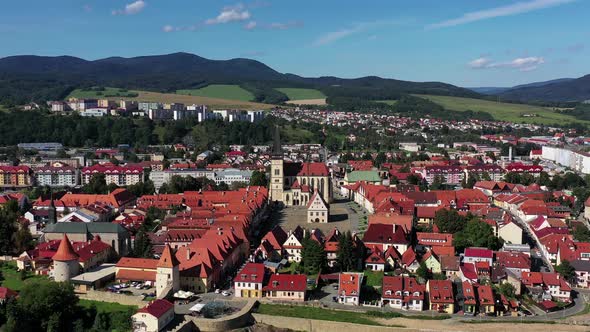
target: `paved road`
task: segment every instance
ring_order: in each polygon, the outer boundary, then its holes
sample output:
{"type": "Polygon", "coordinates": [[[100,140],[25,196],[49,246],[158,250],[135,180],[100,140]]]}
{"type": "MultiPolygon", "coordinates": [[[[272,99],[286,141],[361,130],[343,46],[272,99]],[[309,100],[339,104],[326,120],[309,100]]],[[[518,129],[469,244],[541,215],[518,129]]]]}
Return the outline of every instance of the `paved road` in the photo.
{"type": "Polygon", "coordinates": [[[534,258],[541,259],[545,266],[550,272],[554,272],[553,266],[547,258],[541,254],[540,244],[536,240],[530,229],[528,224],[517,215],[510,212],[510,210],[504,209],[508,214],[509,212],[513,216],[514,220],[523,230],[524,234],[529,240],[529,244],[533,244],[532,250],[532,254],[534,258]],[[538,253],[534,251],[538,249],[538,253]]]}

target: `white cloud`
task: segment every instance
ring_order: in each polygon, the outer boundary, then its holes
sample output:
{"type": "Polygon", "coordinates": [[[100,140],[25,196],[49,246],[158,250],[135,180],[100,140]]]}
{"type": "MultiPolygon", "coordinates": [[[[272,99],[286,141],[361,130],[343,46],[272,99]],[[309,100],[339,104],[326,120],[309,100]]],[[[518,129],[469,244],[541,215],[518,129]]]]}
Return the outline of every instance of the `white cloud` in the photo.
{"type": "Polygon", "coordinates": [[[336,31],[326,33],[317,38],[313,43],[313,45],[318,46],[329,44],[358,33],[377,27],[388,25],[396,25],[403,24],[407,21],[375,21],[371,22],[363,22],[355,24],[348,28],[344,28],[336,31]]]}
{"type": "Polygon", "coordinates": [[[124,9],[120,10],[113,10],[112,13],[114,15],[132,15],[136,14],[140,12],[145,8],[146,4],[146,2],[142,0],[137,0],[137,1],[127,4],[124,9]]]}
{"type": "Polygon", "coordinates": [[[355,27],[342,29],[340,30],[327,33],[320,37],[315,40],[314,45],[319,46],[329,44],[341,39],[362,31],[360,24],[355,27]]]}
{"type": "Polygon", "coordinates": [[[526,57],[516,58],[510,61],[502,62],[495,62],[490,59],[486,57],[481,57],[471,61],[467,64],[470,68],[475,69],[509,68],[516,69],[523,72],[535,70],[541,65],[545,63],[544,58],[540,57],[526,57]]]}
{"type": "Polygon", "coordinates": [[[171,32],[175,30],[175,28],[173,26],[169,25],[165,25],[162,29],[163,31],[169,33],[167,32],[171,32]]]}
{"type": "Polygon", "coordinates": [[[223,8],[221,12],[217,17],[206,20],[205,24],[211,25],[216,24],[223,24],[233,22],[241,21],[245,21],[251,18],[251,13],[241,4],[233,6],[227,6],[223,8]]]}
{"type": "Polygon", "coordinates": [[[509,5],[483,10],[466,13],[457,18],[447,20],[427,26],[428,29],[434,29],[455,26],[498,17],[510,16],[547,8],[569,3],[576,1],[577,0],[530,0],[532,1],[521,2],[517,2],[509,5]]]}
{"type": "Polygon", "coordinates": [[[303,24],[302,22],[292,21],[293,22],[279,23],[277,22],[269,24],[267,27],[268,29],[279,30],[286,30],[291,28],[295,28],[303,26],[303,24]]]}
{"type": "Polygon", "coordinates": [[[248,30],[252,30],[256,28],[257,24],[257,22],[255,21],[252,21],[248,22],[245,26],[244,24],[244,29],[248,30]]]}
{"type": "Polygon", "coordinates": [[[491,60],[485,57],[480,57],[469,62],[468,65],[470,67],[474,69],[488,68],[486,67],[492,63],[492,61],[491,60]]]}

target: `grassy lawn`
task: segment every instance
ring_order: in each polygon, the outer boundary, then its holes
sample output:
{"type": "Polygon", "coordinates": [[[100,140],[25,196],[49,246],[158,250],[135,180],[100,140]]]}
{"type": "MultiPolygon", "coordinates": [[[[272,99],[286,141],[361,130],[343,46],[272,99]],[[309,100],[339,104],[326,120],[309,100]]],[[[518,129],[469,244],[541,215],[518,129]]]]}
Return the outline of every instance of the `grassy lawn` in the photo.
{"type": "Polygon", "coordinates": [[[364,276],[366,280],[366,285],[368,286],[377,287],[381,287],[383,279],[384,273],[383,271],[371,271],[368,270],[364,271],[364,276]]]}
{"type": "Polygon", "coordinates": [[[106,98],[119,97],[124,98],[129,97],[133,97],[139,92],[133,91],[128,91],[124,89],[108,87],[105,87],[103,91],[89,90],[76,89],[71,92],[68,98],[106,98]]]}
{"type": "MultiPolygon", "coordinates": [[[[186,105],[190,105],[194,104],[201,105],[206,105],[212,108],[258,110],[271,109],[273,105],[251,102],[247,101],[252,97],[244,100],[234,99],[230,99],[231,95],[225,95],[219,98],[201,96],[194,94],[190,95],[186,94],[164,93],[136,90],[131,90],[124,92],[117,88],[105,88],[105,91],[101,91],[102,95],[97,95],[97,91],[83,91],[79,89],[74,90],[68,97],[85,98],[104,98],[117,101],[122,99],[126,100],[151,102],[172,103],[182,103],[186,105]]],[[[240,89],[249,93],[249,92],[240,88],[236,85],[240,89]]],[[[185,90],[188,91],[198,91],[196,90],[185,90]]]]}
{"type": "Polygon", "coordinates": [[[502,121],[508,121],[518,123],[549,124],[558,124],[566,122],[581,122],[586,124],[590,124],[590,121],[577,120],[576,117],[560,114],[549,108],[529,105],[505,103],[477,99],[445,96],[423,95],[416,95],[432,101],[444,107],[449,110],[458,111],[466,111],[468,110],[486,112],[490,114],[496,119],[502,121]],[[531,117],[523,117],[524,114],[534,114],[537,116],[531,117]]]}
{"type": "Polygon", "coordinates": [[[298,269],[299,265],[300,264],[296,262],[292,262],[286,267],[280,268],[278,272],[282,274],[284,273],[287,274],[295,274],[298,269]]]}
{"type": "Polygon", "coordinates": [[[259,305],[258,313],[262,314],[278,316],[295,317],[301,318],[321,320],[350,323],[379,326],[381,325],[365,314],[359,313],[353,313],[345,311],[340,311],[311,307],[268,304],[263,303],[259,305]]]}
{"type": "Polygon", "coordinates": [[[276,88],[276,90],[280,91],[288,96],[289,100],[297,100],[318,99],[322,99],[327,97],[320,91],[315,89],[297,88],[276,88]]]}
{"type": "Polygon", "coordinates": [[[397,100],[381,100],[378,102],[384,103],[389,105],[393,105],[392,106],[396,104],[397,102],[397,100]]]}
{"type": "Polygon", "coordinates": [[[216,98],[233,100],[246,101],[250,101],[255,97],[252,93],[242,88],[238,85],[209,85],[200,89],[178,90],[177,94],[216,98]]]}
{"type": "Polygon", "coordinates": [[[280,128],[282,129],[281,136],[285,135],[284,136],[286,141],[305,143],[318,143],[313,141],[314,135],[311,131],[304,129],[296,128],[291,125],[287,125],[280,128]]]}
{"type": "Polygon", "coordinates": [[[17,272],[16,268],[16,264],[13,262],[5,262],[0,268],[3,278],[1,285],[16,291],[22,290],[26,283],[30,283],[36,281],[42,281],[51,282],[44,276],[40,276],[29,273],[26,274],[26,278],[23,280],[20,279],[20,272],[17,272]]]}
{"type": "Polygon", "coordinates": [[[80,299],[79,304],[80,306],[87,309],[94,305],[98,312],[106,312],[110,313],[117,312],[125,312],[131,310],[137,310],[137,306],[123,305],[118,303],[106,302],[88,300],[84,299],[80,299]]]}

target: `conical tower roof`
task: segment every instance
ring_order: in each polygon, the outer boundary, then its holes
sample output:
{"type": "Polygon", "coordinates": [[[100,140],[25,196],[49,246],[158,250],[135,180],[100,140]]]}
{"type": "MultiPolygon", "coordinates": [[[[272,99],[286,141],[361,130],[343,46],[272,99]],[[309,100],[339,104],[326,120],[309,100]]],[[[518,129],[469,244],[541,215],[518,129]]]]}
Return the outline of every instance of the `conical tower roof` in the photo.
{"type": "Polygon", "coordinates": [[[180,264],[176,257],[172,254],[172,250],[168,244],[165,245],[165,246],[162,254],[157,265],[157,267],[167,268],[171,268],[180,264]]]}
{"type": "Polygon", "coordinates": [[[57,251],[52,258],[55,261],[68,261],[77,260],[80,256],[74,251],[73,247],[66,234],[64,234],[64,236],[60,243],[60,244],[57,251]]]}

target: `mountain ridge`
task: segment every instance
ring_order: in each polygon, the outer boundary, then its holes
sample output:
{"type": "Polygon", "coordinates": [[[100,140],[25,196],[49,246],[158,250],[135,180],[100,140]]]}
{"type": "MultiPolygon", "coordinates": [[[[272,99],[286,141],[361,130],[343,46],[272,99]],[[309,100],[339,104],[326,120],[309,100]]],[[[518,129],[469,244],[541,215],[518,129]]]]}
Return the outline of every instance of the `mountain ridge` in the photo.
{"type": "Polygon", "coordinates": [[[194,54],[182,52],[134,57],[110,57],[94,60],[90,60],[69,56],[50,56],[22,55],[0,58],[0,95],[4,94],[20,101],[24,99],[38,100],[60,98],[74,87],[86,87],[96,85],[165,92],[171,92],[181,89],[197,88],[210,84],[239,84],[253,92],[258,101],[264,101],[270,95],[279,102],[286,97],[279,92],[270,90],[279,87],[305,87],[321,89],[328,97],[346,97],[361,98],[373,100],[396,99],[402,94],[411,93],[438,94],[471,97],[482,97],[475,92],[443,82],[416,82],[371,76],[348,79],[334,76],[306,77],[288,73],[282,73],[259,61],[245,58],[236,58],[225,60],[212,60],[194,54]],[[20,93],[7,84],[16,82],[23,89],[20,93]],[[31,86],[42,90],[32,92],[31,86]]]}

